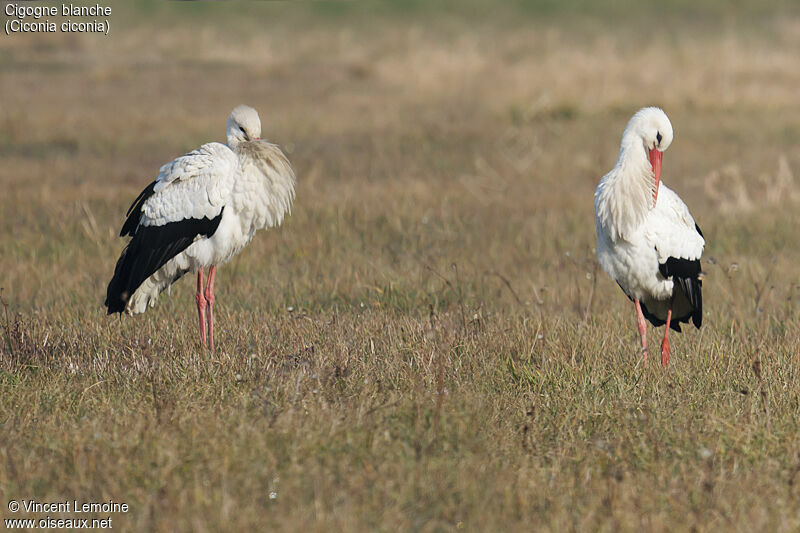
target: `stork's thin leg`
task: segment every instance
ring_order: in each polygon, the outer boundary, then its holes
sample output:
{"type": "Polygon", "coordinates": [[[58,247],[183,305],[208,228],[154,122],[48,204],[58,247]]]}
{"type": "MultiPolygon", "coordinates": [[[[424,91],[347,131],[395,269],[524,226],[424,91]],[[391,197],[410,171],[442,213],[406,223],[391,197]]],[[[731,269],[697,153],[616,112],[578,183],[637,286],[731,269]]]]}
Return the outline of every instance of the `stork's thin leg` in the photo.
{"type": "Polygon", "coordinates": [[[666,367],[669,361],[669,356],[670,348],[668,339],[668,335],[670,328],[670,324],[672,312],[672,302],[670,302],[667,315],[666,321],[665,332],[663,340],[661,346],[661,358],[662,366],[666,367]]]}
{"type": "Polygon", "coordinates": [[[634,300],[635,306],[637,313],[637,320],[639,333],[641,338],[643,358],[646,365],[648,353],[647,351],[646,334],[646,323],[645,318],[642,311],[640,301],[638,300],[634,300]]]}
{"type": "Polygon", "coordinates": [[[216,265],[212,265],[209,269],[208,281],[205,290],[205,298],[208,303],[208,313],[207,318],[208,322],[209,344],[212,352],[214,348],[213,307],[215,301],[214,292],[214,284],[216,269],[216,265]]]}
{"type": "Polygon", "coordinates": [[[203,294],[203,269],[199,268],[197,276],[197,288],[196,299],[199,317],[200,333],[201,343],[204,347],[206,344],[206,315],[207,301],[203,294]]]}

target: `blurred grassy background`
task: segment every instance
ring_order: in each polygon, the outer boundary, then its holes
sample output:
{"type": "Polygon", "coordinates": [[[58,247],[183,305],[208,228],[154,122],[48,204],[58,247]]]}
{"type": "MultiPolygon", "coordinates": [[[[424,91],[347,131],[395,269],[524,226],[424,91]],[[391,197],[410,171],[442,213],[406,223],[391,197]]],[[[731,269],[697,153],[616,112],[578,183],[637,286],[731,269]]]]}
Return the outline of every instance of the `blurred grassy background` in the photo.
{"type": "Polygon", "coordinates": [[[112,4],[111,35],[16,35],[0,39],[0,285],[4,302],[0,356],[0,499],[113,499],[131,504],[132,512],[115,517],[115,527],[144,531],[268,529],[355,530],[796,530],[800,525],[798,414],[798,184],[800,16],[795,2],[465,2],[305,2],[219,3],[146,2],[112,4]],[[193,283],[182,281],[143,317],[105,317],[103,293],[124,242],[116,236],[128,205],[165,162],[210,140],[223,141],[226,115],[240,102],[260,110],[265,137],[283,145],[298,174],[297,203],[284,227],[261,234],[218,275],[219,350],[209,355],[196,347],[193,283]],[[595,263],[592,195],[598,179],[613,166],[626,120],[643,105],[662,105],[673,121],[676,139],[664,159],[664,181],[684,198],[707,237],[704,328],[675,335],[670,369],[640,366],[633,307],[595,263]]]}

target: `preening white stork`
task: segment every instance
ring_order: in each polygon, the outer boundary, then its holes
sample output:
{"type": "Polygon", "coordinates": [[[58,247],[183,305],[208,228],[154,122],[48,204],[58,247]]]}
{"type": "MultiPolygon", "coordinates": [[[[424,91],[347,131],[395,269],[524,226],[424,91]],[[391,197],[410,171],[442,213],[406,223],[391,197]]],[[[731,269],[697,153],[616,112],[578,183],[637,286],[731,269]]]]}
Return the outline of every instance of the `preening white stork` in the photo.
{"type": "Polygon", "coordinates": [[[660,181],[662,156],[673,140],[672,124],[660,108],[648,107],[637,112],[629,122],[623,134],[619,156],[614,168],[602,178],[595,192],[595,205],[598,260],[606,272],[635,304],[644,359],[647,359],[646,318],[656,327],[666,324],[661,350],[662,365],[667,366],[670,351],[668,336],[670,328],[680,332],[680,322],[691,321],[699,329],[702,322],[701,266],[700,259],[705,242],[701,232],[683,201],[660,181]]]}
{"type": "Polygon", "coordinates": [[[156,180],[142,191],[128,210],[120,235],[133,237],[117,261],[114,274],[108,286],[105,304],[109,314],[117,312],[132,315],[144,312],[148,306],[154,306],[160,293],[188,272],[197,272],[196,302],[199,316],[201,344],[206,345],[206,322],[208,327],[208,342],[213,350],[213,328],[214,282],[217,265],[227,261],[249,243],[256,231],[279,225],[291,208],[294,197],[295,176],[289,162],[278,146],[261,139],[261,124],[257,111],[241,104],[233,110],[226,122],[227,145],[215,142],[209,143],[162,166],[156,180]],[[207,286],[203,287],[203,267],[209,267],[207,286]]]}

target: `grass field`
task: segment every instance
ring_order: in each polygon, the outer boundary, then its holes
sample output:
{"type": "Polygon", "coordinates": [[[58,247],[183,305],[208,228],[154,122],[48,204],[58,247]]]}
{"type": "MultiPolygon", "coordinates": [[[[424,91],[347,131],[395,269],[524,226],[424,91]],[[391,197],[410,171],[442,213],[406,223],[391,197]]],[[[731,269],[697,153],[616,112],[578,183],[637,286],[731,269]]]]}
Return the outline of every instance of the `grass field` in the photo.
{"type": "MultiPolygon", "coordinates": [[[[240,6],[161,2],[136,9],[114,6],[111,35],[3,35],[0,39],[0,327],[0,518],[44,518],[48,513],[9,513],[8,500],[126,502],[130,512],[112,514],[114,529],[126,531],[502,531],[797,531],[800,527],[800,248],[798,244],[800,173],[800,11],[790,3],[613,2],[607,11],[590,2],[511,2],[501,8],[471,0],[463,3],[253,3],[240,6]],[[263,232],[217,276],[217,352],[198,349],[193,282],[184,279],[149,312],[134,318],[107,317],[101,302],[124,241],[117,236],[126,208],[164,163],[204,142],[224,139],[224,119],[239,102],[259,109],[265,137],[285,147],[298,175],[297,202],[282,228],[263,232]],[[621,133],[629,117],[643,105],[662,105],[673,122],[676,138],[664,158],[664,181],[684,198],[706,235],[704,326],[673,337],[669,368],[641,365],[633,306],[599,268],[594,255],[593,187],[616,159],[621,133]]],[[[652,354],[661,331],[649,330],[652,354]]]]}

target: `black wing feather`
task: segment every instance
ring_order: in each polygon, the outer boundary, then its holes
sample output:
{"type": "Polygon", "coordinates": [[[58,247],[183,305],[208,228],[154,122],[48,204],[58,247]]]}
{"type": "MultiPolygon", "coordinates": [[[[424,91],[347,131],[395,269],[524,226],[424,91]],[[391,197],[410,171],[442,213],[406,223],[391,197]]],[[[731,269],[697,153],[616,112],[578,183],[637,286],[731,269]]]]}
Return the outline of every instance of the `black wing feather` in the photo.
{"type": "Polygon", "coordinates": [[[695,224],[695,228],[698,233],[701,237],[705,237],[704,236],[701,230],[697,224],[695,224]]]}
{"type": "MultiPolygon", "coordinates": [[[[134,228],[133,239],[123,251],[116,265],[114,274],[108,286],[105,304],[108,309],[108,314],[124,311],[127,301],[140,285],[167,262],[190,246],[198,236],[209,237],[214,234],[222,218],[224,207],[218,216],[211,219],[205,217],[201,219],[187,219],[158,226],[138,226],[138,216],[134,228]]],[[[131,207],[130,212],[141,208],[141,203],[138,199],[131,207]]],[[[123,227],[124,232],[131,220],[130,216],[123,227]]],[[[146,189],[139,197],[145,197],[146,189]]]]}
{"type": "Polygon", "coordinates": [[[691,260],[679,258],[669,257],[665,263],[659,265],[659,272],[666,278],[672,277],[685,278],[697,277],[700,273],[701,267],[699,259],[691,260]]]}
{"type": "Polygon", "coordinates": [[[679,284],[687,296],[692,306],[693,311],[691,316],[693,324],[699,329],[702,324],[702,281],[696,277],[686,279],[682,278],[678,278],[679,284]]]}
{"type": "Polygon", "coordinates": [[[141,218],[143,204],[153,195],[156,182],[154,181],[143,190],[134,201],[129,208],[126,214],[126,220],[122,227],[120,234],[121,237],[128,236],[134,236],[137,227],[141,218]]]}
{"type": "MultiPolygon", "coordinates": [[[[680,258],[669,257],[665,263],[659,265],[659,272],[666,278],[672,278],[676,280],[687,297],[692,307],[692,311],[691,315],[679,318],[674,321],[675,324],[682,320],[687,322],[690,317],[694,325],[699,329],[702,324],[702,281],[700,280],[701,266],[699,258],[692,260],[680,258]]],[[[696,228],[700,232],[699,227],[696,228]]]]}

